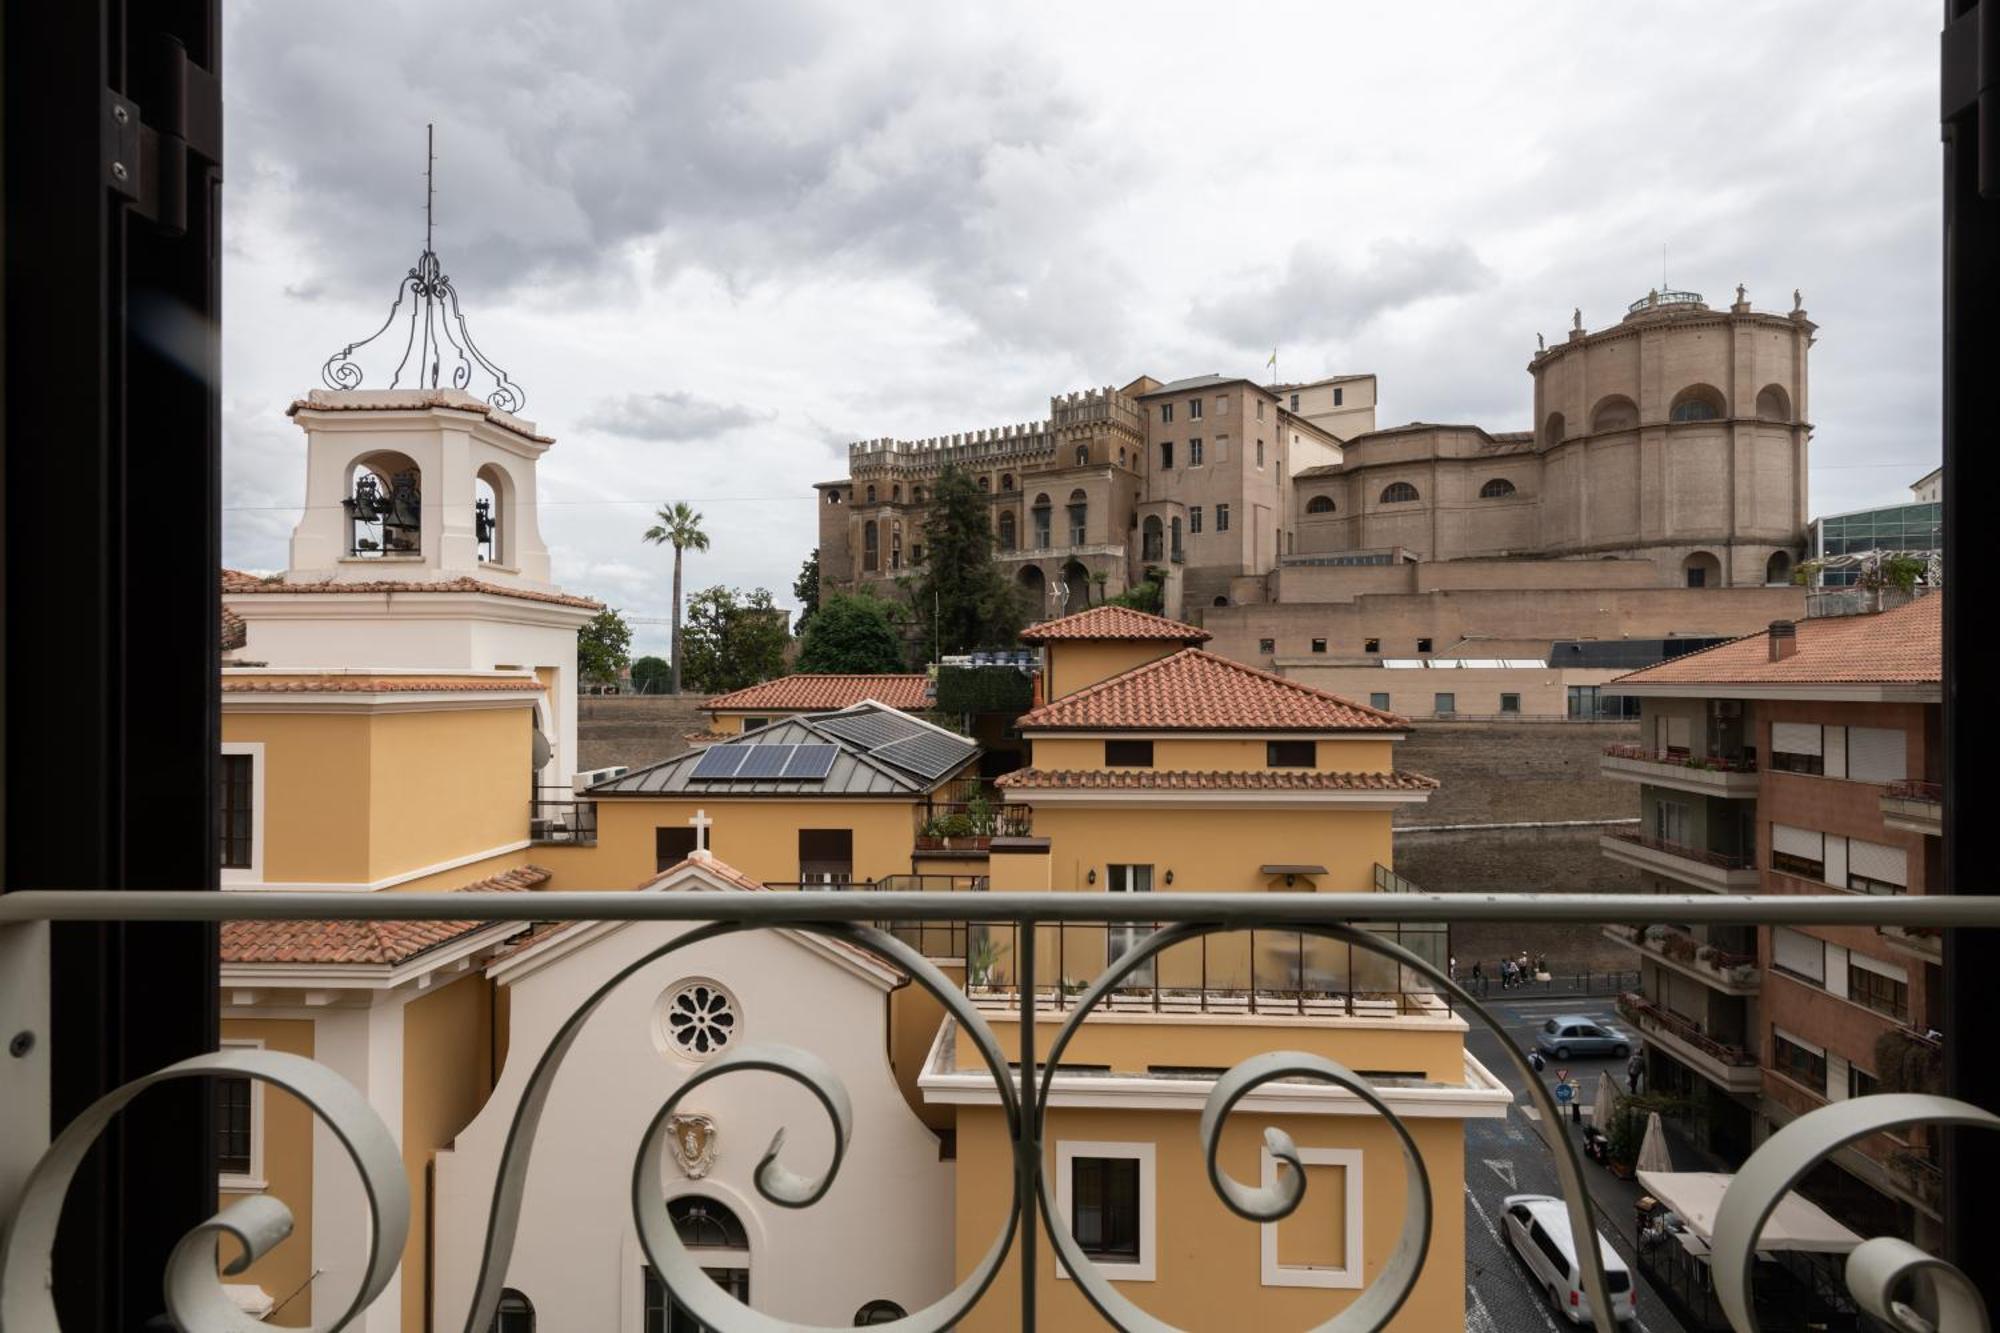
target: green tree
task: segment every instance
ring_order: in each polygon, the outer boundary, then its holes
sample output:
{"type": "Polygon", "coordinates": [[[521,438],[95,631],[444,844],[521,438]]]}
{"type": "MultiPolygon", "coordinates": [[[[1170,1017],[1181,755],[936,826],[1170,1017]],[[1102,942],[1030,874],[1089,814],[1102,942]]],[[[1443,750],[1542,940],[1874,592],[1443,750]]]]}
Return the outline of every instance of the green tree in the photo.
{"type": "Polygon", "coordinates": [[[815,673],[880,673],[904,670],[903,643],[893,623],[888,605],[874,596],[834,594],[822,605],[801,634],[802,649],[796,666],[800,671],[815,673]]]}
{"type": "Polygon", "coordinates": [[[975,648],[1010,646],[1021,624],[1022,610],[1012,585],[993,560],[988,500],[968,473],[948,464],[934,487],[924,529],[926,568],[912,593],[911,614],[920,631],[925,658],[930,660],[975,648]]]}
{"type": "Polygon", "coordinates": [[[578,631],[578,665],[581,678],[588,683],[604,685],[615,684],[630,660],[629,651],[632,635],[630,628],[615,609],[606,608],[578,631]]]}
{"type": "Polygon", "coordinates": [[[670,544],[674,550],[672,584],[670,693],[678,695],[681,691],[683,653],[682,636],[682,567],[684,550],[706,552],[710,546],[709,538],[701,529],[701,515],[685,502],[676,502],[670,506],[662,506],[656,513],[657,522],[643,534],[642,540],[655,545],[670,544]]]}
{"type": "Polygon", "coordinates": [[[770,591],[759,587],[746,597],[729,588],[718,586],[695,592],[688,600],[682,679],[691,688],[704,693],[724,693],[774,678],[785,671],[784,653],[791,639],[785,611],[776,605],[770,591]]]}
{"type": "Polygon", "coordinates": [[[1164,609],[1163,577],[1159,569],[1147,568],[1143,581],[1123,593],[1102,600],[1102,604],[1126,607],[1156,614],[1162,613],[1164,609]]]}
{"type": "Polygon", "coordinates": [[[645,655],[634,660],[631,667],[631,682],[635,692],[653,694],[665,692],[671,684],[671,670],[669,662],[665,659],[654,655],[645,655]]]}
{"type": "Polygon", "coordinates": [[[799,576],[795,581],[793,590],[799,607],[793,628],[794,634],[803,639],[809,623],[820,607],[820,562],[818,549],[816,547],[804,561],[799,576]]]}

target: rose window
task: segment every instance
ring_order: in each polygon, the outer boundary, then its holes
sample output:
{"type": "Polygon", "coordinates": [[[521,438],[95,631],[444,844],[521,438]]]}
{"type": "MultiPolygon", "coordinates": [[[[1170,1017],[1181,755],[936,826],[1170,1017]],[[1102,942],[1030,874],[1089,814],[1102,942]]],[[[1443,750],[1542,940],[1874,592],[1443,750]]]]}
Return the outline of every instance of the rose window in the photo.
{"type": "Polygon", "coordinates": [[[667,1032],[674,1045],[686,1054],[704,1058],[722,1049],[733,1037],[738,1021],[733,1001],[729,995],[713,983],[696,981],[682,986],[668,1000],[665,1017],[667,1032]]]}

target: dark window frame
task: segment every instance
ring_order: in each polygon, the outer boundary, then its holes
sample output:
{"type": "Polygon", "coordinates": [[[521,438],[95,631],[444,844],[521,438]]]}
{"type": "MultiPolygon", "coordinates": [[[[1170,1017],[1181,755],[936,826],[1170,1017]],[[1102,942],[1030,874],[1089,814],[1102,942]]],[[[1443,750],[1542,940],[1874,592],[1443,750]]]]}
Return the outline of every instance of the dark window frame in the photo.
{"type": "Polygon", "coordinates": [[[246,754],[221,754],[218,761],[218,779],[220,830],[220,866],[225,869],[253,869],[255,853],[255,779],[256,755],[246,754]]]}
{"type": "Polygon", "coordinates": [[[1136,1157],[1078,1157],[1070,1159],[1070,1233],[1086,1256],[1098,1262],[1142,1263],[1142,1161],[1136,1157]]]}
{"type": "Polygon", "coordinates": [[[1313,769],[1317,767],[1317,742],[1313,740],[1271,740],[1266,743],[1266,768],[1298,768],[1313,769]]]}
{"type": "Polygon", "coordinates": [[[1104,761],[1107,767],[1130,767],[1151,768],[1154,764],[1154,742],[1150,740],[1116,739],[1104,741],[1104,761]]]}

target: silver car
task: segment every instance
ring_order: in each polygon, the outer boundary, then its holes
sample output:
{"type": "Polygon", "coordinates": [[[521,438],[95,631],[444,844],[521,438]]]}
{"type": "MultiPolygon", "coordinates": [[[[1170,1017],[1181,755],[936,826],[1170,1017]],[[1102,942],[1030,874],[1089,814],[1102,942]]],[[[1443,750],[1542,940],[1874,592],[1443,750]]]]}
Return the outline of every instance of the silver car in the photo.
{"type": "Polygon", "coordinates": [[[1584,1015],[1559,1015],[1547,1019],[1536,1039],[1536,1048],[1544,1054],[1558,1060],[1567,1060],[1573,1057],[1627,1057],[1632,1047],[1631,1038],[1617,1029],[1584,1015]]]}

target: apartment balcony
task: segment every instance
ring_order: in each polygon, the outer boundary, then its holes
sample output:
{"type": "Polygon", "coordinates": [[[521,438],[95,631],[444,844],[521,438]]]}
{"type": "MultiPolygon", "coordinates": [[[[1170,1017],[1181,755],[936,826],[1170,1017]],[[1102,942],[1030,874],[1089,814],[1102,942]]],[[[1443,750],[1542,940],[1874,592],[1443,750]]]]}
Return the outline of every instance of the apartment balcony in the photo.
{"type": "Polygon", "coordinates": [[[1761,989],[1761,972],[1757,954],[1726,951],[1698,940],[1686,932],[1660,924],[1641,926],[1610,925],[1602,932],[1604,937],[1627,947],[1661,965],[1699,981],[1713,989],[1732,996],[1751,996],[1761,989]]]}
{"type": "Polygon", "coordinates": [[[530,802],[530,842],[537,844],[560,844],[595,845],[597,841],[597,803],[592,800],[565,799],[537,799],[530,802]]]}
{"type": "Polygon", "coordinates": [[[985,856],[993,837],[1026,836],[1032,828],[1032,806],[1025,804],[978,800],[929,802],[913,806],[913,849],[918,856],[985,856]]]}
{"type": "Polygon", "coordinates": [[[1633,744],[1606,745],[1599,765],[1602,775],[1616,780],[1636,782],[1699,795],[1752,800],[1759,792],[1759,775],[1754,759],[1739,758],[1731,759],[1692,756],[1675,751],[1660,751],[1633,744]]]}
{"type": "Polygon", "coordinates": [[[1942,835],[1942,783],[1927,781],[1905,781],[1888,786],[1880,798],[1880,808],[1885,827],[1935,837],[1942,835]]]}
{"type": "Polygon", "coordinates": [[[1717,1040],[1702,1031],[1699,1024],[1662,1007],[1636,993],[1628,993],[1617,1000],[1618,1011],[1648,1043],[1664,1050],[1691,1070],[1731,1094],[1756,1095],[1764,1085],[1758,1055],[1742,1046],[1717,1040]]]}
{"type": "Polygon", "coordinates": [[[1610,859],[1688,885],[1713,892],[1736,893],[1751,892],[1759,887],[1760,878],[1752,857],[1693,847],[1656,838],[1631,829],[1616,829],[1600,836],[1600,851],[1610,859]]]}
{"type": "MultiPolygon", "coordinates": [[[[1901,1135],[1875,1134],[1835,1149],[1830,1158],[1852,1175],[1881,1192],[1903,1200],[1935,1219],[1941,1219],[1944,1196],[1944,1177],[1940,1166],[1923,1145],[1901,1135]]],[[[1775,1130],[1804,1115],[1831,1104],[1830,1100],[1776,1071],[1768,1071],[1757,1109],[1775,1130]]]]}
{"type": "Polygon", "coordinates": [[[1942,932],[1934,927],[1922,926],[1884,925],[1875,928],[1883,943],[1898,952],[1926,963],[1942,964],[1942,932]]]}

